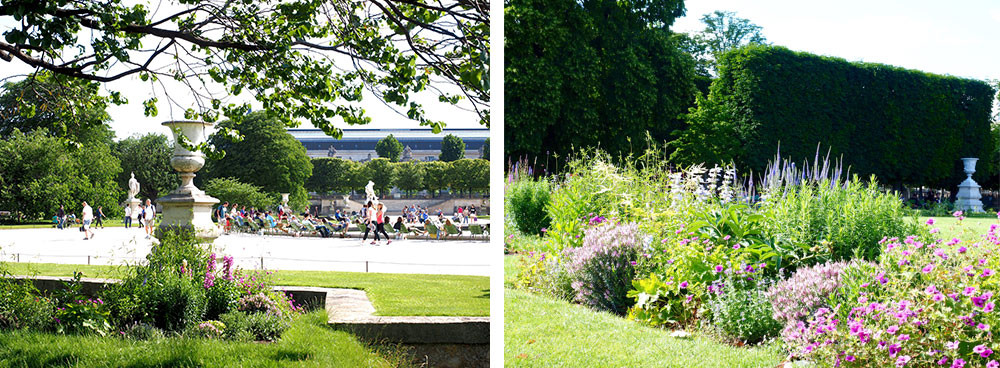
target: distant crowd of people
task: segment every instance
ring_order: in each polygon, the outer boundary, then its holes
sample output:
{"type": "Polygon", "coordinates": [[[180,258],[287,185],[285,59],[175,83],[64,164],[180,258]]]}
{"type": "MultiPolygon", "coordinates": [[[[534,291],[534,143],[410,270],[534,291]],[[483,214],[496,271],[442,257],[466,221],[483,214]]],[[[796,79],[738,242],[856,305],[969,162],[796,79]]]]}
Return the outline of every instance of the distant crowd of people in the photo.
{"type": "Polygon", "coordinates": [[[408,232],[418,236],[427,234],[426,229],[408,228],[406,224],[421,224],[429,222],[440,228],[447,226],[478,221],[477,210],[474,205],[458,207],[452,217],[447,217],[440,209],[436,210],[436,218],[428,215],[428,209],[413,205],[404,207],[401,216],[392,217],[388,215],[388,209],[384,203],[365,202],[360,211],[349,212],[338,209],[329,217],[318,216],[307,212],[296,214],[284,207],[278,205],[274,210],[258,209],[225,202],[214,210],[213,216],[227,233],[235,229],[241,229],[261,233],[269,229],[297,236],[309,232],[315,232],[326,238],[338,234],[343,238],[353,223],[362,233],[361,244],[382,245],[383,238],[388,246],[393,240],[386,228],[394,229],[397,238],[408,232]]]}
{"type": "MultiPolygon", "coordinates": [[[[477,209],[475,205],[469,205],[467,206],[460,206],[456,207],[450,219],[452,222],[465,224],[478,222],[477,209]]],[[[430,219],[429,209],[415,205],[404,206],[403,211],[403,217],[407,223],[423,223],[430,219]]],[[[447,218],[441,209],[436,209],[437,223],[444,223],[447,218]]]]}

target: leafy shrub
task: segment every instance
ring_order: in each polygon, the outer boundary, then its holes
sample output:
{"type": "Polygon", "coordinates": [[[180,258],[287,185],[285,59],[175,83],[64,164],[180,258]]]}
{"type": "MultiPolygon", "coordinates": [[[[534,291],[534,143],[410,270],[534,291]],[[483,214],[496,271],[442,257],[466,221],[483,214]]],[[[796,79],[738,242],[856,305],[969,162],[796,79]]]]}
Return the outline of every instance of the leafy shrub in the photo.
{"type": "Polygon", "coordinates": [[[994,367],[998,365],[992,349],[1000,349],[1000,345],[992,331],[1000,322],[993,296],[999,281],[995,272],[1000,262],[994,255],[1000,248],[1000,225],[993,225],[986,235],[972,239],[955,239],[945,242],[941,240],[925,243],[914,237],[883,241],[884,250],[878,261],[879,273],[872,275],[860,287],[865,290],[851,303],[840,303],[839,309],[848,311],[844,320],[835,308],[820,308],[810,315],[796,330],[803,338],[790,345],[794,353],[827,366],[913,366],[994,367]],[[866,292],[873,286],[880,287],[876,292],[866,292]]]}
{"type": "Polygon", "coordinates": [[[236,203],[242,205],[246,205],[247,208],[254,207],[258,209],[271,208],[277,204],[277,196],[263,191],[261,187],[242,182],[235,178],[213,178],[208,181],[204,188],[205,192],[209,195],[218,199],[222,202],[236,203]]]}
{"type": "Polygon", "coordinates": [[[144,301],[144,306],[148,311],[148,317],[156,327],[171,332],[181,332],[193,325],[203,320],[206,312],[206,303],[205,290],[195,283],[189,278],[181,275],[171,274],[166,274],[156,280],[150,289],[150,293],[144,301]]]}
{"type": "Polygon", "coordinates": [[[221,321],[226,327],[223,335],[227,340],[244,341],[276,341],[284,331],[290,327],[289,319],[268,313],[255,313],[231,312],[220,316],[221,321]]]}
{"type": "Polygon", "coordinates": [[[609,222],[587,229],[583,246],[579,248],[569,248],[563,251],[568,260],[567,269],[572,281],[571,285],[575,292],[575,300],[597,309],[623,315],[632,304],[627,294],[631,287],[631,282],[635,273],[634,266],[641,246],[637,224],[620,224],[609,222]]]}
{"type": "Polygon", "coordinates": [[[223,332],[223,338],[227,340],[238,341],[252,341],[255,337],[250,330],[248,314],[236,311],[232,311],[227,313],[220,315],[219,320],[227,327],[223,332]]]}
{"type": "Polygon", "coordinates": [[[772,306],[767,296],[766,290],[772,283],[770,279],[756,280],[749,280],[743,277],[734,277],[717,285],[718,291],[714,296],[709,298],[707,309],[710,314],[711,323],[726,339],[733,339],[749,343],[756,343],[778,335],[781,329],[782,325],[772,317],[772,306]]]}
{"type": "MultiPolygon", "coordinates": [[[[775,238],[779,252],[790,254],[804,265],[815,264],[831,260],[844,260],[859,257],[869,260],[877,259],[880,249],[878,241],[885,236],[898,237],[919,233],[919,227],[905,218],[910,214],[895,192],[881,192],[873,175],[866,185],[856,177],[849,181],[841,181],[839,170],[828,176],[827,172],[800,171],[787,160],[780,160],[776,157],[762,183],[763,187],[760,211],[768,217],[767,234],[775,238]]],[[[829,162],[820,162],[815,162],[828,168],[829,162]]]]}
{"type": "Polygon", "coordinates": [[[508,184],[505,188],[506,216],[513,219],[513,223],[518,230],[526,234],[541,234],[543,228],[550,227],[550,220],[546,208],[550,202],[549,184],[545,181],[526,178],[508,184]]]}
{"type": "Polygon", "coordinates": [[[697,307],[692,305],[697,289],[690,287],[689,283],[683,282],[678,283],[671,279],[664,279],[652,272],[649,277],[632,281],[632,289],[625,294],[631,298],[635,299],[635,304],[628,310],[627,319],[634,320],[653,326],[670,325],[684,325],[694,320],[697,312],[697,307]]]}
{"type": "Polygon", "coordinates": [[[53,302],[48,298],[42,296],[30,281],[20,281],[7,278],[11,276],[5,272],[0,262],[0,329],[47,329],[54,321],[53,311],[54,307],[53,302]]]}
{"type": "Polygon", "coordinates": [[[519,274],[514,287],[541,293],[565,300],[571,300],[575,294],[572,284],[572,279],[561,259],[555,255],[544,252],[537,253],[529,252],[528,256],[520,259],[519,274]]]}

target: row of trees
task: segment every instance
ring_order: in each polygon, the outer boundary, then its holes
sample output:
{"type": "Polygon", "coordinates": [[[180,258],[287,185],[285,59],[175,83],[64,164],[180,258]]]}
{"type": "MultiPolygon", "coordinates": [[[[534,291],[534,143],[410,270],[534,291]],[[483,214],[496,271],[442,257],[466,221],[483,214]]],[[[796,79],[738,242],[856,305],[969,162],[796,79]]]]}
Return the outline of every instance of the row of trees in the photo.
{"type": "Polygon", "coordinates": [[[312,163],[314,168],[313,174],[305,184],[308,190],[320,193],[336,192],[345,193],[363,190],[369,180],[373,181],[377,190],[383,195],[388,190],[395,187],[409,194],[415,192],[425,190],[435,196],[441,189],[449,189],[454,192],[471,194],[476,193],[489,193],[489,161],[481,159],[461,159],[450,162],[439,161],[423,162],[410,161],[394,163],[385,158],[378,158],[362,163],[336,158],[313,158],[312,163]]]}
{"type": "Polygon", "coordinates": [[[615,156],[641,152],[647,133],[658,142],[673,140],[672,133],[685,128],[683,114],[692,106],[699,91],[704,95],[716,73],[716,61],[723,52],[743,45],[767,43],[760,27],[729,12],[719,11],[702,16],[705,30],[688,34],[671,32],[670,27],[685,11],[683,0],[625,2],[612,0],[579,1],[569,0],[510,0],[505,3],[505,156],[517,159],[526,158],[530,161],[551,154],[564,157],[582,147],[599,147],[615,156]]]}
{"type": "MultiPolygon", "coordinates": [[[[460,137],[451,134],[447,134],[442,140],[441,152],[438,157],[440,161],[450,162],[464,158],[466,146],[464,142],[460,137]]],[[[404,149],[403,145],[391,134],[379,140],[376,145],[375,150],[379,157],[388,159],[392,162],[399,162],[404,149]]],[[[484,144],[482,155],[478,158],[489,160],[489,138],[487,138],[484,144]]]]}

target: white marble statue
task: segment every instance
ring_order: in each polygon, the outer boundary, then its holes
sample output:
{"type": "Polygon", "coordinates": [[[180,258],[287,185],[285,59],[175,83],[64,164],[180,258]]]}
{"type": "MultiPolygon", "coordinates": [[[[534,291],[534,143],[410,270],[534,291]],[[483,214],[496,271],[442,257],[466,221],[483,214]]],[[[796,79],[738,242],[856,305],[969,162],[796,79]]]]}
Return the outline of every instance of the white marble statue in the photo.
{"type": "Polygon", "coordinates": [[[370,180],[365,187],[365,191],[367,200],[366,202],[370,201],[371,202],[373,203],[377,203],[377,198],[375,195],[374,187],[374,183],[370,180]]]}
{"type": "Polygon", "coordinates": [[[131,177],[128,183],[129,190],[128,192],[130,200],[136,198],[135,196],[139,193],[140,189],[140,185],[138,181],[134,178],[134,172],[132,172],[131,177]]]}

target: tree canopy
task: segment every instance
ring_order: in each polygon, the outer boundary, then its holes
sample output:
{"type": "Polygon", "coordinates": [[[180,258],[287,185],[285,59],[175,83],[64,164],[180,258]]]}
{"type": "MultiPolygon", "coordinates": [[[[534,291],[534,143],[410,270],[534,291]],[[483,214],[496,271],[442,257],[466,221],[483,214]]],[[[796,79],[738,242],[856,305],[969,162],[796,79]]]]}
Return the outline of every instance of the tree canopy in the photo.
{"type": "Polygon", "coordinates": [[[442,138],[441,148],[441,152],[439,155],[439,160],[447,162],[454,161],[463,158],[465,153],[465,143],[460,137],[450,134],[442,138]]]}
{"type": "MultiPolygon", "coordinates": [[[[63,1],[5,0],[0,3],[0,20],[19,26],[3,29],[0,45],[0,61],[18,63],[81,81],[107,82],[136,77],[148,83],[155,96],[143,102],[146,114],[153,117],[164,102],[185,112],[185,118],[212,121],[222,118],[239,121],[250,109],[249,103],[233,103],[229,98],[246,92],[288,127],[296,125],[295,119],[306,120],[338,139],[343,132],[333,124],[338,117],[349,124],[367,124],[370,120],[359,105],[365,90],[404,113],[409,118],[440,132],[444,122],[429,119],[412,95],[425,90],[437,95],[439,102],[462,105],[476,112],[482,124],[489,126],[489,2],[478,0],[429,2],[405,0],[316,0],[212,1],[166,0],[152,10],[143,4],[117,0],[99,1],[63,1]],[[195,99],[193,107],[172,97],[178,87],[186,88],[195,99]]],[[[128,97],[117,91],[110,91],[110,103],[126,103],[128,97]]]]}
{"type": "Polygon", "coordinates": [[[356,172],[359,166],[356,162],[339,158],[314,158],[310,160],[313,164],[313,169],[312,174],[306,182],[305,186],[308,190],[320,193],[325,193],[333,191],[342,192],[349,192],[359,187],[356,178],[356,172]]]}
{"type": "Polygon", "coordinates": [[[257,111],[250,114],[239,123],[229,120],[221,122],[220,126],[232,128],[238,124],[239,130],[243,132],[243,140],[233,141],[219,132],[212,135],[209,140],[216,147],[226,152],[223,158],[206,160],[206,165],[196,178],[202,181],[212,178],[234,178],[242,182],[258,186],[269,193],[290,193],[293,205],[302,205],[308,197],[304,187],[305,182],[312,174],[312,164],[303,145],[284,129],[280,119],[271,115],[265,111],[257,111]]]}
{"type": "Polygon", "coordinates": [[[67,77],[49,72],[41,72],[34,78],[5,83],[0,90],[0,136],[7,137],[16,129],[26,134],[44,128],[49,135],[76,145],[87,143],[109,144],[114,135],[106,124],[111,119],[106,110],[109,99],[98,94],[99,87],[98,83],[67,77]]]}
{"type": "Polygon", "coordinates": [[[423,189],[425,172],[422,166],[413,161],[396,163],[395,170],[397,176],[396,181],[396,185],[399,189],[409,193],[423,189]]]}
{"type": "MultiPolygon", "coordinates": [[[[173,148],[167,137],[161,134],[149,134],[140,136],[136,135],[112,144],[112,152],[121,164],[122,171],[117,175],[116,182],[120,188],[128,188],[128,183],[133,172],[140,185],[140,192],[136,197],[154,199],[159,198],[180,185],[179,175],[170,164],[173,148]]],[[[123,198],[127,197],[127,192],[123,198]]]]}
{"type": "Polygon", "coordinates": [[[562,0],[507,0],[505,4],[505,51],[504,55],[505,81],[505,155],[537,157],[550,152],[564,154],[581,147],[600,147],[616,156],[631,153],[633,141],[642,139],[649,131],[657,141],[666,139],[672,131],[684,127],[678,116],[694,101],[694,60],[680,49],[672,39],[669,27],[684,11],[683,0],[625,2],[609,0],[584,1],[562,0]]]}
{"type": "Polygon", "coordinates": [[[95,209],[102,205],[107,216],[119,216],[123,211],[118,205],[121,192],[115,181],[120,169],[118,159],[113,156],[106,145],[87,145],[80,149],[48,134],[44,128],[26,134],[15,129],[7,139],[0,140],[0,210],[11,211],[14,218],[20,221],[31,221],[50,218],[62,204],[68,212],[78,214],[82,207],[81,201],[86,201],[95,209]]]}
{"type": "Polygon", "coordinates": [[[403,149],[403,145],[399,141],[395,139],[393,135],[389,133],[389,135],[381,139],[376,143],[375,150],[379,157],[386,158],[393,162],[398,162],[403,149]]]}
{"type": "Polygon", "coordinates": [[[382,158],[376,158],[364,164],[364,168],[361,172],[362,178],[366,185],[368,180],[374,181],[374,188],[378,191],[380,196],[384,196],[386,191],[392,188],[396,183],[397,176],[396,173],[396,168],[388,159],[382,158]]]}
{"type": "Polygon", "coordinates": [[[676,38],[683,49],[692,55],[696,61],[696,70],[699,75],[714,77],[717,73],[717,61],[720,55],[732,49],[751,44],[767,44],[766,38],[762,33],[762,28],[747,19],[737,17],[735,12],[717,10],[712,13],[705,14],[701,18],[701,22],[705,24],[705,28],[699,33],[687,34],[677,34],[676,38]]]}

